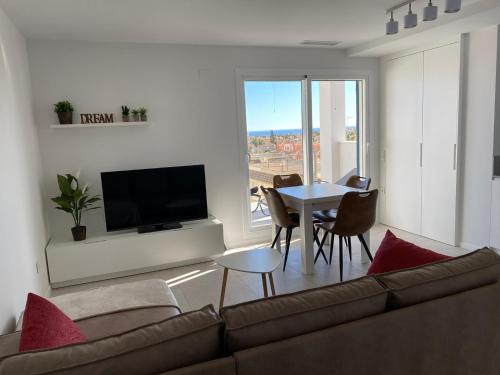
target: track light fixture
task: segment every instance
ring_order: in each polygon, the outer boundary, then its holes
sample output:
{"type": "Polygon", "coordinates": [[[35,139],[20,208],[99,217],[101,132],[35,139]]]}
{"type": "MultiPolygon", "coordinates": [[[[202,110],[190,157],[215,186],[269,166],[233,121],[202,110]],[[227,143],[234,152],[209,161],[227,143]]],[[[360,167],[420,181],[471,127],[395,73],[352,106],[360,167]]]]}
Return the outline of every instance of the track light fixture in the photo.
{"type": "MultiPolygon", "coordinates": [[[[386,14],[390,14],[390,19],[386,25],[386,34],[389,35],[397,34],[399,31],[399,25],[398,21],[394,19],[394,11],[408,5],[409,9],[408,13],[404,17],[404,28],[407,29],[416,27],[418,23],[418,19],[417,14],[412,12],[412,4],[418,0],[407,0],[386,10],[386,14]]],[[[433,4],[433,0],[425,0],[429,2],[423,9],[423,21],[433,21],[437,19],[438,15],[438,7],[433,4]]],[[[445,13],[455,13],[461,10],[461,0],[446,0],[445,5],[445,13]]]]}
{"type": "Polygon", "coordinates": [[[423,21],[432,21],[437,19],[438,11],[438,7],[433,5],[432,2],[432,0],[429,0],[429,2],[427,6],[423,9],[423,21]]]}
{"type": "Polygon", "coordinates": [[[417,26],[417,14],[416,14],[412,12],[411,1],[409,4],[409,11],[407,15],[405,15],[404,20],[404,27],[405,29],[412,28],[417,26]]]}
{"type": "Polygon", "coordinates": [[[461,0],[446,0],[445,12],[448,13],[455,13],[461,10],[461,0]]]}
{"type": "Polygon", "coordinates": [[[386,27],[386,34],[389,35],[397,34],[399,31],[399,25],[398,21],[395,21],[393,17],[393,13],[391,10],[391,17],[389,21],[387,22],[386,27]]]}

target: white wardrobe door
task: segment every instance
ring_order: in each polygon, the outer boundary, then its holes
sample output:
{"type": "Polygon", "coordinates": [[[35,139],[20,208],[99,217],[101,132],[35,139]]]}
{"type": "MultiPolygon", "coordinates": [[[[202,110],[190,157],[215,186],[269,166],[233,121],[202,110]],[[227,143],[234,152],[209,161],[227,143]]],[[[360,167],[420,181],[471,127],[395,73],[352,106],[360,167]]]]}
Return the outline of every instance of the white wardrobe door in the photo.
{"type": "Polygon", "coordinates": [[[422,125],[422,95],[423,73],[423,53],[416,54],[388,61],[386,67],[385,105],[386,121],[385,131],[386,185],[385,216],[386,224],[414,233],[420,233],[421,215],[421,183],[420,148],[422,125]]]}
{"type": "Polygon", "coordinates": [[[446,243],[455,245],[457,185],[457,150],[459,87],[460,52],[458,43],[445,46],[424,52],[423,128],[422,212],[422,235],[446,243]]]}

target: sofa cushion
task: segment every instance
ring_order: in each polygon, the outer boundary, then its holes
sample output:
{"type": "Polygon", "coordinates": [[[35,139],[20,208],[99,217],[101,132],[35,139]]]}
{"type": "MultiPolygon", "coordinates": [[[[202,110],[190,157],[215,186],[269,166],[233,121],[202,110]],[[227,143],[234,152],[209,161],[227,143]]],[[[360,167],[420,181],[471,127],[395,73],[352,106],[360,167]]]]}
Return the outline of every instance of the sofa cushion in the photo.
{"type": "Polygon", "coordinates": [[[500,277],[500,256],[490,249],[485,248],[462,256],[439,262],[405,270],[375,275],[374,277],[383,285],[390,289],[388,304],[388,309],[393,309],[408,306],[443,297],[497,282],[500,277]]]}
{"type": "Polygon", "coordinates": [[[85,341],[86,337],[77,325],[72,320],[53,304],[44,298],[29,292],[27,299],[19,347],[19,351],[26,351],[38,349],[43,349],[61,346],[85,341]]]}
{"type": "Polygon", "coordinates": [[[163,373],[162,375],[236,375],[236,365],[235,361],[233,357],[226,357],[222,358],[178,369],[163,373]]]}
{"type": "MultiPolygon", "coordinates": [[[[165,280],[159,279],[150,279],[95,288],[87,290],[47,298],[74,321],[95,316],[100,316],[104,314],[147,307],[160,306],[170,306],[180,312],[176,299],[165,280]]],[[[17,326],[17,330],[21,330],[22,320],[22,315],[17,326]]]]}
{"type": "MultiPolygon", "coordinates": [[[[75,322],[87,338],[87,340],[94,340],[114,335],[135,329],[143,326],[162,321],[166,319],[180,314],[178,308],[167,306],[150,306],[152,307],[134,308],[94,316],[77,320],[75,322]]],[[[10,355],[18,353],[21,331],[8,334],[0,335],[0,358],[10,355]]]]}
{"type": "Polygon", "coordinates": [[[54,373],[61,374],[131,374],[154,374],[214,359],[220,355],[222,325],[222,321],[211,305],[200,310],[186,313],[168,319],[119,334],[104,338],[47,350],[26,352],[0,358],[0,373],[21,375],[54,373]]]}
{"type": "Polygon", "coordinates": [[[379,247],[373,260],[368,270],[367,275],[381,273],[410,268],[426,264],[452,258],[449,256],[441,254],[425,249],[396,237],[389,229],[386,234],[379,247]]]}
{"type": "Polygon", "coordinates": [[[384,312],[387,298],[387,291],[374,279],[370,277],[366,277],[343,283],[275,297],[267,299],[263,299],[223,308],[221,314],[226,323],[226,349],[229,354],[243,349],[284,339],[384,312]]]}

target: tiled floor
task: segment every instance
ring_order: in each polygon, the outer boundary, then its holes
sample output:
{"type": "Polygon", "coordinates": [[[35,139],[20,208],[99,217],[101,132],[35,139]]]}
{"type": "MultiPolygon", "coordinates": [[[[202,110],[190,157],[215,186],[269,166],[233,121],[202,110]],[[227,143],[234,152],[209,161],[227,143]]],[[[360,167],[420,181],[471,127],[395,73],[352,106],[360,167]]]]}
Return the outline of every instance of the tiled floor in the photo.
{"type": "MultiPolygon", "coordinates": [[[[223,270],[213,262],[199,264],[126,277],[57,289],[52,290],[53,296],[102,286],[147,279],[156,278],[167,280],[183,311],[194,310],[211,303],[218,307],[223,270]]],[[[330,267],[320,258],[315,266],[315,275],[303,275],[300,270],[300,253],[299,240],[295,240],[291,249],[286,271],[282,272],[281,268],[273,273],[277,294],[296,291],[339,282],[338,261],[338,250],[334,252],[333,263],[330,267]]],[[[225,304],[229,305],[263,297],[262,285],[260,275],[230,271],[227,286],[225,304]]],[[[393,229],[394,233],[400,237],[423,247],[453,256],[464,254],[466,250],[454,247],[401,231],[393,229]]],[[[365,275],[369,264],[361,264],[360,243],[353,238],[353,261],[349,262],[347,251],[344,251],[344,281],[365,275]]],[[[371,244],[372,254],[377,249],[388,227],[378,225],[371,230],[371,244]]]]}

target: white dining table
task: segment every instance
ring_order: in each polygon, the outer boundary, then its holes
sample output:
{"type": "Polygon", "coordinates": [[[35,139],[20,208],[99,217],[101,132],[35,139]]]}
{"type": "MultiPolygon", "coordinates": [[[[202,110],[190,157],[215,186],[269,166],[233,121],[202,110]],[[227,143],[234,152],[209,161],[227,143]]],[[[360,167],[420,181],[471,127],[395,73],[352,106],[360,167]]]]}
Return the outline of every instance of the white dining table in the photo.
{"type": "MultiPolygon", "coordinates": [[[[312,219],[314,211],[322,210],[326,210],[338,207],[343,196],[348,192],[355,191],[361,192],[366,191],[330,183],[313,183],[315,184],[281,188],[277,189],[287,206],[298,211],[300,215],[301,262],[302,273],[307,274],[314,274],[314,247],[313,224],[312,219]]],[[[361,262],[366,263],[370,261],[365,252],[361,250],[361,262]]],[[[369,232],[363,235],[367,243],[370,244],[369,232]]],[[[275,236],[277,229],[273,224],[273,236],[275,236]]],[[[280,249],[281,238],[277,242],[278,249],[280,249]]]]}

